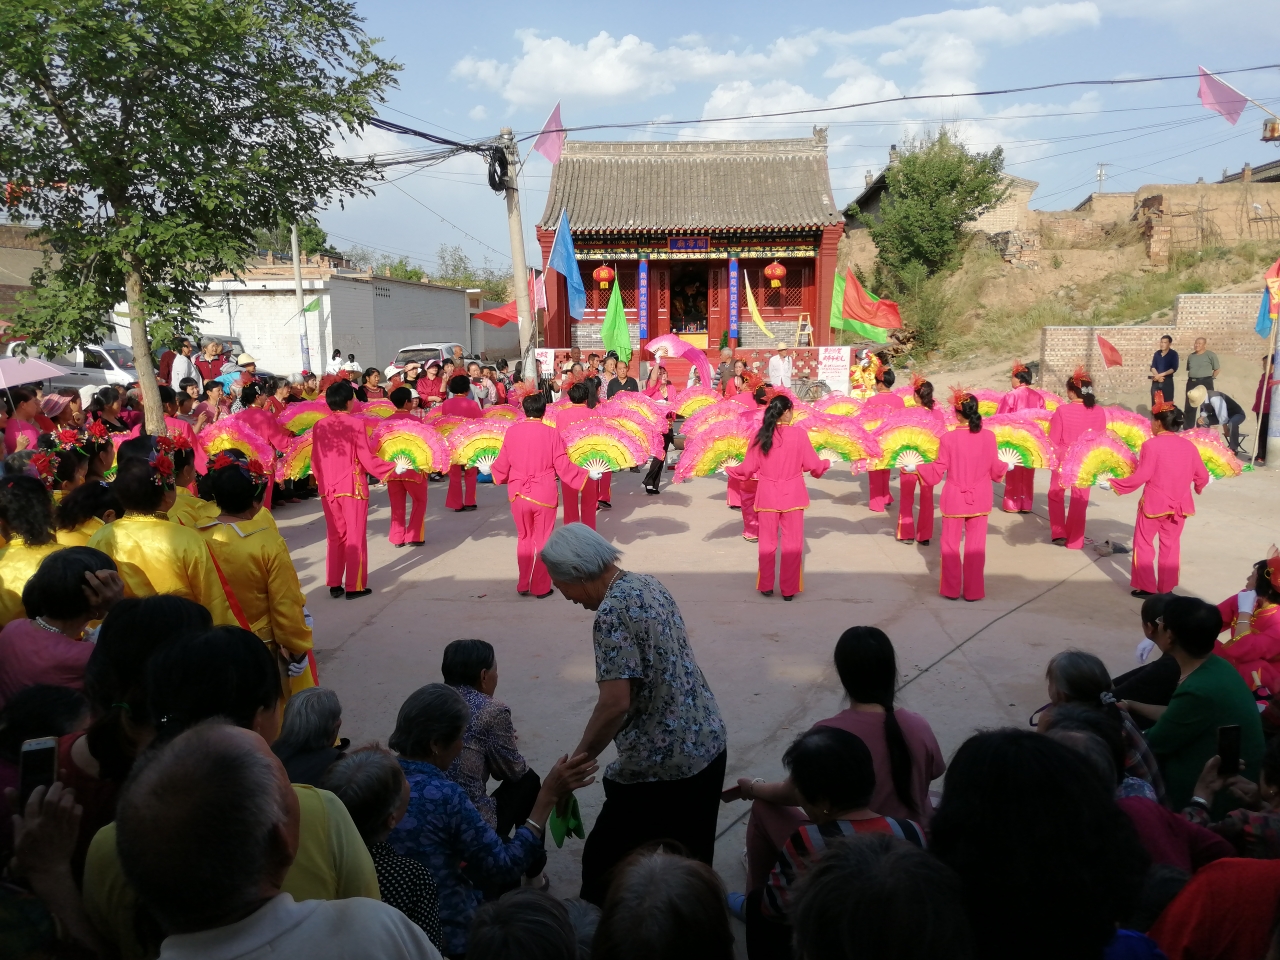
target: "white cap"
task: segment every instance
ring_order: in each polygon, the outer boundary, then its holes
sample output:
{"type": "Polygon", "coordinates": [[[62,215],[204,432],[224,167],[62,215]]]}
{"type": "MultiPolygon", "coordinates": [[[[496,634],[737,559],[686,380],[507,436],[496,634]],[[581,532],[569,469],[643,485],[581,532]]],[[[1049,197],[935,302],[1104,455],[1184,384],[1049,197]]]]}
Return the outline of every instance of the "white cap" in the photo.
{"type": "Polygon", "coordinates": [[[97,392],[98,388],[92,385],[87,385],[79,389],[82,408],[87,408],[92,401],[97,392]]]}
{"type": "Polygon", "coordinates": [[[247,353],[242,353],[235,359],[238,366],[245,366],[251,364],[256,364],[256,359],[247,353]]]}

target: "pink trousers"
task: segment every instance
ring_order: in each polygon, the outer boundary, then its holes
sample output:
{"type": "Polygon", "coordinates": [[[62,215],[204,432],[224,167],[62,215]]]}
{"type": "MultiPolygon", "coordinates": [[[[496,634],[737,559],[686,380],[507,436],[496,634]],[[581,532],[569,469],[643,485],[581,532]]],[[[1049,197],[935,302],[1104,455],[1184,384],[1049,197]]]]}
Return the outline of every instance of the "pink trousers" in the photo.
{"type": "Polygon", "coordinates": [[[874,512],[886,512],[888,505],[894,502],[890,489],[890,470],[868,470],[869,484],[869,509],[874,512]]]}
{"type": "Polygon", "coordinates": [[[1087,508],[1090,498],[1090,489],[1073,487],[1070,491],[1070,505],[1068,510],[1065,503],[1067,491],[1059,485],[1059,471],[1052,471],[1047,498],[1052,540],[1065,539],[1067,549],[1082,549],[1084,541],[1087,508]]]}
{"type": "Polygon", "coordinates": [[[1016,512],[1031,511],[1034,506],[1034,469],[1019,467],[1013,467],[1008,470],[1005,478],[1003,508],[1005,512],[1016,512]]]}
{"type": "Polygon", "coordinates": [[[987,515],[969,517],[942,517],[940,595],[957,600],[962,594],[966,600],[979,600],[985,596],[984,575],[985,553],[988,519],[987,515]],[[961,545],[962,536],[964,541],[962,558],[961,545]]]}
{"type": "Polygon", "coordinates": [[[802,808],[779,805],[755,799],[752,804],[746,836],[747,874],[746,889],[747,893],[764,886],[786,842],[797,829],[810,823],[802,808]]]}
{"type": "Polygon", "coordinates": [[[740,482],[739,491],[743,524],[743,537],[754,541],[760,537],[760,517],[754,506],[755,502],[758,481],[754,480],[740,482]]]}
{"type": "Polygon", "coordinates": [[[428,497],[426,478],[420,474],[414,479],[406,479],[409,475],[399,478],[389,477],[387,481],[391,513],[391,521],[389,539],[392,544],[413,543],[423,542],[425,538],[425,519],[428,497]],[[411,511],[406,524],[406,496],[411,502],[411,511]]]}
{"type": "Polygon", "coordinates": [[[561,483],[561,490],[563,501],[563,523],[567,524],[580,521],[595,531],[596,528],[597,505],[599,498],[599,481],[594,481],[588,478],[580,489],[561,483]]]}
{"type": "Polygon", "coordinates": [[[780,589],[784,596],[792,596],[803,590],[802,562],[804,543],[804,509],[796,509],[783,512],[773,511],[758,511],[759,523],[759,534],[758,553],[759,563],[757,589],[761,591],[771,591],[774,587],[774,569],[781,539],[780,589]]]}
{"type": "Polygon", "coordinates": [[[611,483],[612,471],[606,471],[597,483],[598,494],[597,492],[598,501],[611,502],[611,483]]]}
{"type": "Polygon", "coordinates": [[[543,595],[552,588],[549,574],[540,557],[541,550],[554,530],[556,515],[555,507],[537,504],[521,497],[511,501],[511,509],[517,532],[518,591],[543,595]]]}
{"type": "Polygon", "coordinates": [[[446,497],[445,505],[447,509],[457,510],[465,506],[472,506],[476,504],[476,489],[478,468],[466,468],[465,473],[465,496],[464,492],[464,470],[462,466],[455,464],[450,467],[449,474],[449,482],[446,497]]]}
{"type": "Polygon", "coordinates": [[[729,507],[740,507],[742,503],[741,491],[743,481],[740,481],[730,475],[727,481],[727,503],[729,507]]]}
{"type": "Polygon", "coordinates": [[[350,496],[320,498],[326,522],[326,582],[329,587],[342,586],[350,592],[366,589],[368,558],[366,532],[368,501],[350,496]]]}
{"type": "Polygon", "coordinates": [[[902,472],[900,476],[900,496],[896,534],[897,539],[907,541],[913,540],[927,541],[932,539],[935,525],[934,506],[934,486],[922,483],[916,474],[902,472]],[[916,485],[919,484],[920,502],[918,522],[913,522],[913,513],[916,485]]]}
{"type": "Polygon", "coordinates": [[[1171,592],[1179,583],[1180,553],[1180,539],[1186,517],[1172,515],[1152,518],[1146,516],[1139,507],[1135,524],[1131,574],[1131,588],[1156,593],[1171,592]],[[1158,538],[1159,543],[1158,554],[1155,542],[1158,538]]]}

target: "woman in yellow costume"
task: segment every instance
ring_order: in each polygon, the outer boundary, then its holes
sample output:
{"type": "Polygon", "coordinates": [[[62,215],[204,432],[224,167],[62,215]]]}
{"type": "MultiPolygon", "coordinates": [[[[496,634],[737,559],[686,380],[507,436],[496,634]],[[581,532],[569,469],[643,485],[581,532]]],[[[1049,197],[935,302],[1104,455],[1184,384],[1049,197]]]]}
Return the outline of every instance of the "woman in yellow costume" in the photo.
{"type": "Polygon", "coordinates": [[[883,369],[883,365],[877,356],[865,348],[857,352],[854,362],[850,370],[850,385],[849,396],[856,399],[865,400],[876,393],[879,372],[883,369]]]}
{"type": "Polygon", "coordinates": [[[109,484],[100,480],[91,480],[66,495],[55,508],[55,524],[57,541],[62,547],[86,546],[97,531],[122,515],[124,511],[109,484]]]}
{"type": "Polygon", "coordinates": [[[271,478],[257,460],[246,460],[236,451],[225,451],[212,458],[201,489],[213,496],[220,514],[214,523],[201,528],[224,576],[245,617],[249,629],[277,653],[288,678],[287,695],[316,685],[311,629],[299,580],[286,544],[261,504],[271,478]]]}
{"type": "Polygon", "coordinates": [[[145,459],[133,455],[119,462],[112,488],[125,514],[100,529],[90,538],[89,545],[114,558],[129,597],[145,597],[157,594],[176,594],[207,607],[215,625],[235,625],[240,622],[233,612],[208,545],[198,532],[169,521],[166,512],[176,500],[173,462],[167,451],[167,437],[152,443],[153,452],[145,459]]]}
{"type": "Polygon", "coordinates": [[[175,502],[167,512],[170,520],[190,528],[201,529],[217,521],[219,511],[216,505],[191,493],[188,487],[197,481],[195,466],[195,452],[187,438],[179,433],[168,438],[175,471],[175,502]]]}
{"type": "Polygon", "coordinates": [[[61,548],[55,537],[52,499],[44,481],[19,473],[0,479],[0,532],[8,543],[0,551],[0,626],[26,616],[21,597],[23,589],[45,556],[61,548]]]}

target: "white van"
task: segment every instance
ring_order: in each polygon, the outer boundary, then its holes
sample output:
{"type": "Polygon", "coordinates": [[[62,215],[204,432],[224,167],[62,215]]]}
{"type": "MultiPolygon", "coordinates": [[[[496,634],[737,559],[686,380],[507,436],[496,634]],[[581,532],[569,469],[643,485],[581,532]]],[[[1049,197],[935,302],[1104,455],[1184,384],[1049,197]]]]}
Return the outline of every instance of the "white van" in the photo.
{"type": "MultiPolygon", "coordinates": [[[[101,344],[89,345],[75,349],[68,354],[54,358],[50,361],[66,368],[66,374],[50,379],[48,390],[53,391],[70,387],[78,390],[88,385],[98,388],[109,385],[126,388],[137,382],[137,375],[132,351],[128,346],[114,341],[105,341],[101,344]]],[[[25,348],[20,340],[9,345],[9,355],[23,355],[25,348]]]]}

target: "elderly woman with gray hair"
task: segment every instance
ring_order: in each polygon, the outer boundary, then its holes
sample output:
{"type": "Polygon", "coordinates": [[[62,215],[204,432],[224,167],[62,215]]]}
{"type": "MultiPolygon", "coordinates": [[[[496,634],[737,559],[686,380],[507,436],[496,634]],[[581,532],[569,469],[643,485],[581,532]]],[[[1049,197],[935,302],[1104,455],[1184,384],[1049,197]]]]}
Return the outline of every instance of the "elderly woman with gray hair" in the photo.
{"type": "Polygon", "coordinates": [[[328,768],[343,755],[349,744],[348,739],[337,740],[341,726],[342,710],[337,694],[333,690],[320,687],[306,688],[290,698],[285,707],[279,736],[272,745],[272,749],[284,766],[292,783],[319,787],[328,768]]]}
{"type": "Polygon", "coordinates": [[[419,688],[402,704],[388,745],[397,753],[409,787],[408,811],[387,839],[394,851],[422,863],[431,873],[439,889],[439,909],[447,957],[466,954],[470,922],[484,898],[482,887],[513,886],[524,876],[538,876],[547,857],[543,843],[548,817],[557,803],[593,781],[597,766],[591,756],[562,756],[548,772],[529,816],[509,840],[499,836],[483,819],[462,787],[447,778],[446,772],[461,750],[470,708],[454,688],[438,683],[419,688]]]}
{"type": "Polygon", "coordinates": [[[666,588],[654,577],[627,572],[618,567],[621,553],[595,531],[577,522],[556,530],[541,553],[553,583],[566,598],[597,614],[592,628],[599,699],[574,754],[595,758],[613,741],[619,754],[604,774],[605,803],[585,844],[582,860],[582,899],[603,906],[611,870],[635,849],[654,840],[671,839],[683,844],[693,858],[712,864],[717,816],[726,765],[726,732],[715,698],[692,652],[680,611],[666,588]]]}

